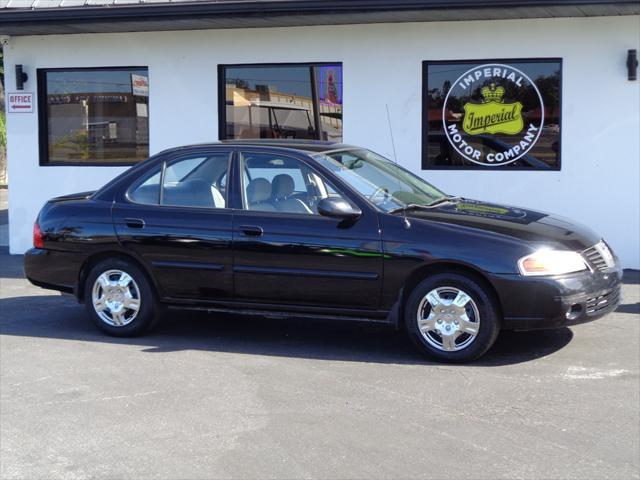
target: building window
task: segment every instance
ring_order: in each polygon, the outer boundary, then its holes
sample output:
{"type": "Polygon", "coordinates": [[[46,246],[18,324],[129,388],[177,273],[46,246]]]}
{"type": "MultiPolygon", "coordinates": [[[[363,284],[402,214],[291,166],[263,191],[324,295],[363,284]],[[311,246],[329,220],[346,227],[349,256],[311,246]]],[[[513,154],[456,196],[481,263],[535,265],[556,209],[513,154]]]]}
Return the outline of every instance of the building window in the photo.
{"type": "Polygon", "coordinates": [[[38,74],[40,129],[40,165],[129,165],[146,159],[149,155],[149,89],[147,68],[139,67],[119,68],[39,69],[38,74]]]}
{"type": "Polygon", "coordinates": [[[519,59],[515,60],[442,61],[423,63],[423,169],[559,170],[561,150],[561,85],[562,59],[519,59]]]}
{"type": "Polygon", "coordinates": [[[292,139],[318,139],[342,142],[342,64],[289,64],[285,65],[251,65],[219,66],[220,99],[225,99],[220,109],[219,139],[228,139],[287,138],[292,139]]]}

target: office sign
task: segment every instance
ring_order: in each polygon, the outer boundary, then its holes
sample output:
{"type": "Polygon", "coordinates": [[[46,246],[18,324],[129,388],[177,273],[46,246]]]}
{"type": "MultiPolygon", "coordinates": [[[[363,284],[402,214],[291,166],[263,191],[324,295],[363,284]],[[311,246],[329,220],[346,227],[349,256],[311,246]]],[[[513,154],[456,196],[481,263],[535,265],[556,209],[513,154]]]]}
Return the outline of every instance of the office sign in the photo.
{"type": "Polygon", "coordinates": [[[33,105],[34,97],[33,93],[27,92],[8,92],[6,96],[7,102],[7,111],[10,113],[29,113],[33,112],[33,105]]]}

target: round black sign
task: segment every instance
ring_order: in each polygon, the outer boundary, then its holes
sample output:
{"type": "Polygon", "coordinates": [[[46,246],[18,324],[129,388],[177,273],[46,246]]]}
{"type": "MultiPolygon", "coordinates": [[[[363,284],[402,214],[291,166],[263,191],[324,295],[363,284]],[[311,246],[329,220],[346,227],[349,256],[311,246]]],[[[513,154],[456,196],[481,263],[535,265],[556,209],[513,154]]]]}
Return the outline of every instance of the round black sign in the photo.
{"type": "Polygon", "coordinates": [[[446,137],[456,151],[470,162],[485,166],[500,166],[512,163],[526,155],[533,147],[539,139],[544,121],[544,108],[542,96],[534,82],[523,72],[509,65],[493,63],[476,66],[464,73],[452,84],[445,98],[442,113],[442,119],[446,137]],[[489,148],[478,148],[479,144],[489,148]]]}

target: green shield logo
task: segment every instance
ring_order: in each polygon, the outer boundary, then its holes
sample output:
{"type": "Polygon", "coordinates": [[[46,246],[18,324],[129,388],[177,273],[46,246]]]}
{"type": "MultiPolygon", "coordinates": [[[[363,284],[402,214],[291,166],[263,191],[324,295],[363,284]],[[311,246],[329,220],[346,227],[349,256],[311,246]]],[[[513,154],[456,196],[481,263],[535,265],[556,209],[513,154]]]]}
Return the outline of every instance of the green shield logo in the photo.
{"type": "Polygon", "coordinates": [[[521,103],[517,102],[509,104],[499,103],[493,102],[478,104],[468,103],[464,105],[464,109],[465,113],[463,123],[463,128],[466,133],[470,135],[475,135],[487,133],[491,134],[502,133],[512,135],[520,133],[524,129],[524,124],[521,113],[523,107],[521,103]]]}
{"type": "Polygon", "coordinates": [[[524,124],[521,113],[523,105],[519,102],[511,103],[503,103],[503,98],[505,90],[502,86],[498,86],[494,83],[481,89],[481,94],[483,98],[482,103],[478,104],[472,103],[466,103],[464,106],[465,115],[463,121],[463,128],[466,133],[470,135],[502,133],[512,135],[520,133],[524,129],[524,124]]]}

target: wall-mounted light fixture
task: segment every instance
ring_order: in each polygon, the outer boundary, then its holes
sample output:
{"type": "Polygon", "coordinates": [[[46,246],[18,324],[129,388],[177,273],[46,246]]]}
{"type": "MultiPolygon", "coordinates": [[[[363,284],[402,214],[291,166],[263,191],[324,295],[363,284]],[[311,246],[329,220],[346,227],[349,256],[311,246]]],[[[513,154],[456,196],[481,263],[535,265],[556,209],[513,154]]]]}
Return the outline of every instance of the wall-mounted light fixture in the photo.
{"type": "Polygon", "coordinates": [[[633,81],[637,80],[637,71],[638,67],[637,50],[635,49],[629,49],[628,51],[627,60],[626,64],[628,69],[628,80],[633,81]]]}
{"type": "Polygon", "coordinates": [[[24,83],[28,81],[28,75],[24,72],[23,71],[23,67],[21,64],[17,64],[16,66],[15,64],[16,82],[16,89],[19,90],[23,90],[24,88],[24,83]]]}

